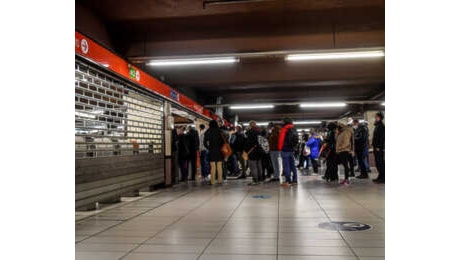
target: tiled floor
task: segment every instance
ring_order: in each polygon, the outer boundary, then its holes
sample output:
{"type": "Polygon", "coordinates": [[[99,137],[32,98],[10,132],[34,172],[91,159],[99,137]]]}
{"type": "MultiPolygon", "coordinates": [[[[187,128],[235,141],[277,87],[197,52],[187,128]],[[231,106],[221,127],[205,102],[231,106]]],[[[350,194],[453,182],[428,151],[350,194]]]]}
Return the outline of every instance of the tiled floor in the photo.
{"type": "Polygon", "coordinates": [[[351,185],[347,187],[324,183],[318,176],[301,176],[298,186],[283,188],[277,183],[267,183],[256,186],[246,186],[250,179],[229,181],[222,187],[214,187],[198,184],[182,184],[172,188],[162,190],[156,194],[106,211],[76,223],[76,259],[89,260],[95,259],[100,260],[116,259],[133,260],[171,259],[178,260],[210,260],[214,259],[229,260],[383,260],[385,255],[385,197],[384,185],[377,185],[368,180],[353,180],[351,185]],[[317,224],[329,221],[348,221],[359,222],[371,225],[373,229],[362,231],[331,231],[319,228],[317,224]],[[270,195],[267,199],[253,198],[254,195],[270,195]]]}

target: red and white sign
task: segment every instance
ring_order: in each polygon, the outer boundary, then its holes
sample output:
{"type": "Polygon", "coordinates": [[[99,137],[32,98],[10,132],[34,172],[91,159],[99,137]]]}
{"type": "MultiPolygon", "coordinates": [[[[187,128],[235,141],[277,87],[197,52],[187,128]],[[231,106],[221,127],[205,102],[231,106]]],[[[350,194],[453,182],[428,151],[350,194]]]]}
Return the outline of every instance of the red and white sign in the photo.
{"type": "Polygon", "coordinates": [[[162,96],[172,100],[177,103],[197,113],[213,119],[218,118],[218,117],[202,106],[184,95],[180,94],[180,99],[176,99],[170,94],[175,92],[172,88],[132,65],[126,61],[85,36],[79,32],[75,32],[75,50],[76,54],[80,55],[104,66],[125,78],[138,84],[147,89],[149,89],[162,96]],[[135,77],[130,77],[130,69],[135,69],[135,77]]]}

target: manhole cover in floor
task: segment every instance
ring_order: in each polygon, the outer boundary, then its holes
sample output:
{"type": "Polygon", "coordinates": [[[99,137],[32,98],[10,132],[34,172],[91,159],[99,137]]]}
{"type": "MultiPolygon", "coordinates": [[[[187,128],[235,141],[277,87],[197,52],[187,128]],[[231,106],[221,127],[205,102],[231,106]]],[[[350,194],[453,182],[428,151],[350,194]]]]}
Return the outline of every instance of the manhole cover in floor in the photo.
{"type": "Polygon", "coordinates": [[[359,231],[366,230],[371,228],[371,226],[366,224],[354,222],[327,222],[323,223],[320,223],[318,227],[329,230],[346,231],[359,231]]]}
{"type": "Polygon", "coordinates": [[[253,196],[252,197],[252,198],[263,199],[268,199],[272,197],[269,195],[255,195],[253,196]]]}

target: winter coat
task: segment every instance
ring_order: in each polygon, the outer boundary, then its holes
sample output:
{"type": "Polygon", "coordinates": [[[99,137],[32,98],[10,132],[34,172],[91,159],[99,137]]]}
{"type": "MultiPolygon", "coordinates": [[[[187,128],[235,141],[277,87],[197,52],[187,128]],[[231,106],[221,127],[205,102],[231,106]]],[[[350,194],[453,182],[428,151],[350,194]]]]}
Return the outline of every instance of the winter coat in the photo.
{"type": "Polygon", "coordinates": [[[354,134],[352,128],[347,126],[343,124],[338,124],[342,128],[336,138],[336,151],[337,153],[344,152],[354,152],[354,134]]]}
{"type": "Polygon", "coordinates": [[[191,129],[186,135],[187,141],[189,148],[190,154],[191,155],[189,156],[193,158],[195,154],[196,156],[196,151],[199,150],[200,140],[199,141],[199,136],[197,131],[193,129],[191,129]]]}
{"type": "Polygon", "coordinates": [[[241,133],[235,133],[232,135],[230,144],[233,151],[234,152],[241,152],[243,151],[246,139],[246,137],[244,133],[240,132],[241,133]]]}
{"type": "Polygon", "coordinates": [[[186,134],[181,134],[178,138],[178,156],[179,160],[185,160],[189,158],[191,150],[190,151],[189,139],[186,134]]]}
{"type": "Polygon", "coordinates": [[[355,149],[358,150],[364,150],[365,148],[368,144],[368,137],[369,139],[368,129],[364,124],[360,124],[356,130],[354,131],[355,149]]]}
{"type": "Polygon", "coordinates": [[[273,128],[272,132],[269,137],[270,152],[271,151],[279,151],[278,145],[279,139],[279,135],[281,128],[278,126],[277,126],[273,128]]]}
{"type": "Polygon", "coordinates": [[[287,124],[282,128],[280,132],[279,139],[278,147],[280,151],[287,152],[294,152],[298,144],[298,138],[296,129],[295,129],[293,124],[287,124]]]}
{"type": "Polygon", "coordinates": [[[221,130],[217,128],[209,128],[205,133],[204,142],[204,146],[208,149],[209,155],[209,161],[214,162],[223,161],[223,157],[221,151],[221,149],[224,143],[223,137],[222,136],[223,134],[221,130]]]}
{"type": "Polygon", "coordinates": [[[372,146],[374,147],[374,151],[377,147],[380,150],[384,150],[385,148],[385,127],[383,123],[381,121],[377,123],[376,122],[373,134],[372,146]]]}
{"type": "Polygon", "coordinates": [[[319,157],[319,153],[321,142],[321,138],[316,133],[314,136],[310,137],[306,144],[310,149],[310,156],[312,159],[316,159],[319,157]]]}
{"type": "Polygon", "coordinates": [[[257,127],[254,127],[247,132],[247,138],[244,147],[244,151],[248,153],[248,156],[249,160],[261,160],[264,153],[258,142],[258,138],[261,134],[261,129],[257,127]]]}

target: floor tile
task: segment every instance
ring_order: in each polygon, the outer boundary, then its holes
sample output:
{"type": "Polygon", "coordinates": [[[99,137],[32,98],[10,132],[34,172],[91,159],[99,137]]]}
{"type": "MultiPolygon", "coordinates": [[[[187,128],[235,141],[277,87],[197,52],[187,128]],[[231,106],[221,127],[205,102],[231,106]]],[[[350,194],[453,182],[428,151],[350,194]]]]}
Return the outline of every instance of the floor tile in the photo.
{"type": "Polygon", "coordinates": [[[357,260],[359,259],[353,256],[303,256],[283,255],[279,255],[278,260],[357,260]]]}
{"type": "Polygon", "coordinates": [[[278,250],[278,254],[283,255],[320,255],[331,256],[335,255],[344,256],[354,256],[353,252],[347,247],[304,247],[306,246],[295,247],[279,246],[278,250]]]}
{"type": "Polygon", "coordinates": [[[198,259],[201,260],[277,260],[276,255],[217,255],[209,254],[207,255],[203,255],[198,259]]]}
{"type": "Polygon", "coordinates": [[[127,252],[136,247],[138,245],[134,244],[126,244],[100,243],[78,243],[80,244],[76,244],[76,251],[91,252],[127,252]]]}
{"type": "Polygon", "coordinates": [[[78,260],[116,260],[123,256],[126,252],[81,252],[77,251],[75,254],[75,259],[78,260]]]}
{"type": "Polygon", "coordinates": [[[353,248],[353,251],[360,257],[366,256],[367,257],[373,256],[384,257],[385,255],[385,248],[380,247],[378,248],[353,248]]]}
{"type": "Polygon", "coordinates": [[[199,255],[197,254],[173,254],[153,253],[132,253],[123,258],[123,260],[175,260],[195,260],[197,259],[199,255]]]}

